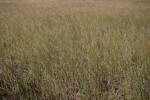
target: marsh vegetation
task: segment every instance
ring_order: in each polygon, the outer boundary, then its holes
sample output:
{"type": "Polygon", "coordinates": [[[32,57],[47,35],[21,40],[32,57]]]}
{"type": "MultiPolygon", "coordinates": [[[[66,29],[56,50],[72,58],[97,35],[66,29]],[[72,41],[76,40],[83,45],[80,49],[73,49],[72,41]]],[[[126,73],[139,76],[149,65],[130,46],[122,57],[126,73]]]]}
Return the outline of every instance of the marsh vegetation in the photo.
{"type": "Polygon", "coordinates": [[[31,0],[18,0],[14,1],[10,0],[4,1],[0,1],[0,59],[3,65],[3,71],[0,75],[0,100],[58,100],[56,99],[64,100],[139,100],[150,100],[150,4],[149,0],[48,0],[37,0],[39,1],[31,0]]]}

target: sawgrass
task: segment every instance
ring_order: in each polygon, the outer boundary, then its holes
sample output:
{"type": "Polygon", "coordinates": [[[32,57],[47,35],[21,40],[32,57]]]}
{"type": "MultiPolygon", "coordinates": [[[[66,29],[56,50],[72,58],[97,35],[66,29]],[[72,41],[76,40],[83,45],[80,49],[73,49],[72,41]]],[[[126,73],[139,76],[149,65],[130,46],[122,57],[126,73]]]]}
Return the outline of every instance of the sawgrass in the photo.
{"type": "Polygon", "coordinates": [[[87,99],[92,100],[150,100],[150,16],[150,3],[146,0],[90,0],[64,0],[36,1],[32,0],[28,1],[23,1],[19,0],[17,1],[0,1],[0,57],[3,67],[3,71],[0,75],[0,99],[11,99],[15,100],[19,99],[23,100],[38,99],[42,100],[47,99],[54,100],[58,99],[69,100],[83,100],[87,99]]]}

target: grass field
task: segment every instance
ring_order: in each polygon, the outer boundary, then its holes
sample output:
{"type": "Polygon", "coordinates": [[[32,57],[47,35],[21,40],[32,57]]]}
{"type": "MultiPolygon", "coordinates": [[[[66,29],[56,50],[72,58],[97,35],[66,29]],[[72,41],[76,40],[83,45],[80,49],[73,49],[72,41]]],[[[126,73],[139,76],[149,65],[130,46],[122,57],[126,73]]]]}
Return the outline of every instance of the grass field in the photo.
{"type": "Polygon", "coordinates": [[[0,0],[0,60],[3,66],[3,71],[0,75],[0,100],[150,100],[150,0],[48,0],[0,0]]]}

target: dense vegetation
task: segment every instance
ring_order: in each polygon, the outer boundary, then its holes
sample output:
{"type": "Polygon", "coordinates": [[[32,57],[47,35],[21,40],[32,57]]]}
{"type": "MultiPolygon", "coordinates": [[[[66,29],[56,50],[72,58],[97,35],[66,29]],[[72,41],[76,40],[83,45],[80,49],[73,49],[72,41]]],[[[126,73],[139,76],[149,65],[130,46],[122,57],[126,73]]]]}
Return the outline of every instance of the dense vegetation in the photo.
{"type": "Polygon", "coordinates": [[[0,75],[0,100],[32,100],[54,100],[58,99],[65,100],[117,100],[150,100],[150,0],[64,0],[36,1],[32,0],[28,1],[4,1],[0,1],[0,60],[3,65],[3,71],[0,75]]]}

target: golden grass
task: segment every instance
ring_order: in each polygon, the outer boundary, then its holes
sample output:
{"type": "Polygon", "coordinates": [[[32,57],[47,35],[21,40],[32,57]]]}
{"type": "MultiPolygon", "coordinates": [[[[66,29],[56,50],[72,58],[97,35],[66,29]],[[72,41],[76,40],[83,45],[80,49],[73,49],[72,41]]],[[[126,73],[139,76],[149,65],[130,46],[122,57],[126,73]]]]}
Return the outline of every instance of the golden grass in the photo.
{"type": "Polygon", "coordinates": [[[48,0],[26,0],[28,1],[19,0],[13,1],[9,0],[7,1],[0,1],[0,60],[3,65],[3,71],[0,75],[0,99],[46,99],[79,100],[83,99],[96,100],[94,99],[102,100],[142,100],[150,100],[150,22],[150,2],[147,0],[48,0]]]}

